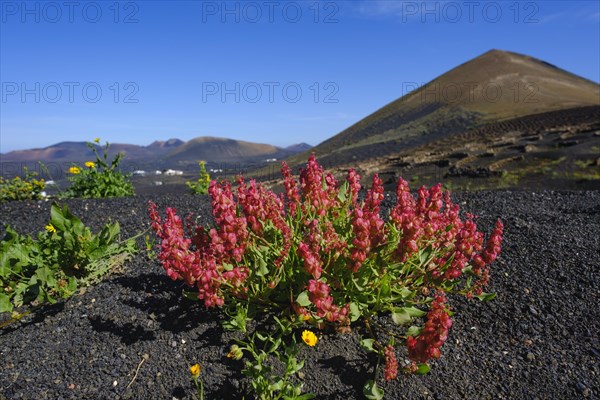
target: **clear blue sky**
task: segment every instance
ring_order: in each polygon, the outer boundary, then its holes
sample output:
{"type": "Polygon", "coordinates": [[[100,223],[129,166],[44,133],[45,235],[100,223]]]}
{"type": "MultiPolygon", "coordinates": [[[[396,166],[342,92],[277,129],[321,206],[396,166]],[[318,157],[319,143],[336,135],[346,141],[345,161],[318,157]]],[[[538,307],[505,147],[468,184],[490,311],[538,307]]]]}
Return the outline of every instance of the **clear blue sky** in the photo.
{"type": "Polygon", "coordinates": [[[421,84],[464,62],[494,48],[531,55],[593,81],[600,82],[600,1],[452,1],[430,2],[388,1],[202,1],[128,1],[29,2],[1,0],[0,77],[2,88],[0,103],[0,152],[50,145],[64,140],[83,141],[98,137],[114,142],[143,144],[175,137],[186,140],[199,136],[218,136],[285,146],[299,142],[318,144],[395,99],[413,82],[421,84]]]}

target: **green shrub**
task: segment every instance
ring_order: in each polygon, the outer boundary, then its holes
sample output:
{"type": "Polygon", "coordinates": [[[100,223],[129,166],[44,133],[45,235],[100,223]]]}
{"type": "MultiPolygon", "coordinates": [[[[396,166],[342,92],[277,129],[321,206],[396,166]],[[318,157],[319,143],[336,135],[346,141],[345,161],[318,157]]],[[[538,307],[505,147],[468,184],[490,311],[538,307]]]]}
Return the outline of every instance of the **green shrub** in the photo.
{"type": "Polygon", "coordinates": [[[201,195],[205,195],[208,193],[208,189],[211,181],[210,176],[207,172],[205,166],[205,162],[200,160],[199,164],[200,168],[200,175],[198,180],[194,182],[186,182],[188,189],[194,194],[201,195]]]}
{"type": "Polygon", "coordinates": [[[21,235],[7,225],[5,236],[0,243],[1,256],[0,261],[0,312],[11,312],[16,307],[28,304],[54,303],[59,298],[66,298],[73,294],[78,288],[96,283],[110,270],[126,261],[135,251],[135,242],[131,239],[124,242],[119,241],[120,228],[118,222],[105,225],[96,235],[65,207],[61,209],[55,202],[51,207],[51,219],[45,231],[38,233],[37,241],[28,235],[21,235]]]}
{"type": "MultiPolygon", "coordinates": [[[[88,147],[93,151],[96,157],[96,162],[90,161],[84,163],[84,167],[74,165],[69,168],[68,172],[71,176],[68,178],[71,183],[71,185],[64,194],[64,197],[73,198],[91,198],[122,197],[134,195],[134,189],[130,179],[130,175],[123,174],[118,168],[121,161],[124,156],[123,153],[118,153],[112,161],[108,162],[108,152],[110,145],[107,141],[101,158],[94,143],[87,143],[88,147]]],[[[98,143],[99,139],[94,141],[98,143]]]]}
{"type": "Polygon", "coordinates": [[[7,201],[21,200],[42,199],[42,193],[45,187],[45,181],[42,179],[36,179],[37,173],[28,171],[27,167],[23,167],[26,175],[24,179],[18,176],[15,177],[11,180],[0,177],[0,202],[7,201]]]}

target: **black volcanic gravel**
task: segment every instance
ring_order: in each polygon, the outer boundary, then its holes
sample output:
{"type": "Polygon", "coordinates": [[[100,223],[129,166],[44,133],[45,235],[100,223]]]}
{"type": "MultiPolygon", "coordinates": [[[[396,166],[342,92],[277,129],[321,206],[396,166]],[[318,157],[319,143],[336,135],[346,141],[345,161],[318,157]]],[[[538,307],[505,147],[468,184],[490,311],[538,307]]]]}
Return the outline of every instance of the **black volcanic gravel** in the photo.
{"type": "MultiPolygon", "coordinates": [[[[493,266],[490,290],[499,294],[492,302],[452,298],[451,303],[457,315],[440,359],[432,363],[432,372],[425,376],[401,376],[395,382],[384,385],[387,399],[556,399],[597,398],[600,391],[600,279],[600,191],[582,192],[486,192],[454,195],[463,210],[479,215],[479,229],[489,234],[496,218],[501,216],[506,226],[502,253],[493,266]]],[[[0,399],[181,399],[194,397],[194,388],[189,379],[188,366],[196,361],[201,364],[207,399],[243,398],[240,365],[224,356],[235,335],[220,328],[219,314],[181,297],[181,285],[167,278],[158,262],[149,260],[142,250],[120,274],[113,274],[100,284],[55,305],[45,307],[0,331],[0,399]],[[137,378],[130,384],[139,366],[137,378]]],[[[372,376],[375,360],[360,350],[356,335],[321,334],[317,348],[302,347],[300,357],[305,359],[305,391],[316,393],[318,399],[362,399],[362,384],[372,376]]],[[[121,199],[66,201],[72,211],[95,231],[109,220],[119,220],[125,238],[148,228],[146,204],[151,197],[163,211],[166,206],[176,207],[182,216],[189,212],[201,214],[202,223],[211,220],[208,198],[164,194],[121,199]]],[[[50,202],[18,202],[0,204],[0,226],[8,223],[22,233],[34,233],[43,229],[49,218],[50,202]]]]}

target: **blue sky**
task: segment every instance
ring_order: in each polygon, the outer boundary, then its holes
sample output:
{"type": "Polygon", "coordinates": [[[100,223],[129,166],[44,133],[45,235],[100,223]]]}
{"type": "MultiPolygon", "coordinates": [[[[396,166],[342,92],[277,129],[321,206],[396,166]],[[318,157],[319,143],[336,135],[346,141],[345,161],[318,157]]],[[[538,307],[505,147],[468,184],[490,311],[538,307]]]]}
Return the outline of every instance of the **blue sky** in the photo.
{"type": "Polygon", "coordinates": [[[144,144],[175,137],[186,140],[199,136],[217,136],[284,146],[300,142],[318,144],[404,94],[407,86],[422,84],[464,62],[494,48],[531,55],[593,81],[600,82],[600,1],[440,1],[432,2],[390,1],[126,1],[28,2],[0,0],[0,152],[46,146],[65,140],[84,141],[98,137],[112,142],[144,144]]]}

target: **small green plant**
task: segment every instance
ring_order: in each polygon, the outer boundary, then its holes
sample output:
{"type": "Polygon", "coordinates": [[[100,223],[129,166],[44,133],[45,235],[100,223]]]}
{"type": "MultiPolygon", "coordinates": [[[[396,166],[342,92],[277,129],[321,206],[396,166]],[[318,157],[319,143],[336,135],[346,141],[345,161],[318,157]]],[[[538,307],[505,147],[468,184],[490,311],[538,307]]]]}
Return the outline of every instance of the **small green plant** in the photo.
{"type": "Polygon", "coordinates": [[[11,180],[0,177],[0,202],[6,201],[23,200],[34,200],[42,198],[42,193],[45,187],[45,183],[44,179],[36,179],[37,173],[35,172],[31,172],[24,166],[25,178],[17,176],[11,180]]]}
{"type": "Polygon", "coordinates": [[[199,400],[204,400],[204,389],[202,380],[200,377],[201,372],[201,368],[199,364],[197,363],[189,367],[189,370],[193,381],[194,381],[198,395],[199,400]]]}
{"type": "Polygon", "coordinates": [[[82,223],[80,219],[73,215],[66,206],[61,208],[54,202],[51,207],[51,219],[44,231],[38,233],[37,240],[28,235],[20,235],[7,225],[5,236],[0,243],[1,256],[0,261],[0,312],[12,312],[14,308],[29,304],[35,305],[56,302],[58,298],[70,297],[78,288],[97,283],[104,275],[117,266],[121,265],[135,253],[135,243],[132,238],[124,242],[119,242],[120,228],[118,222],[105,225],[98,234],[92,234],[91,230],[82,223]]]}
{"type": "Polygon", "coordinates": [[[206,170],[204,161],[199,161],[200,172],[199,179],[194,182],[186,182],[188,189],[194,194],[201,195],[205,195],[208,193],[208,189],[211,181],[210,176],[206,170]]]}
{"type": "Polygon", "coordinates": [[[154,249],[155,243],[155,239],[148,234],[145,235],[144,243],[145,241],[146,254],[149,260],[153,260],[156,259],[156,253],[154,249]]]}
{"type": "MultiPolygon", "coordinates": [[[[286,399],[293,400],[306,400],[314,398],[314,394],[302,394],[302,384],[296,377],[304,365],[304,361],[297,361],[298,348],[294,333],[295,329],[299,328],[304,321],[300,318],[284,318],[280,319],[274,316],[274,329],[270,332],[262,332],[256,331],[252,334],[248,335],[244,324],[231,324],[232,320],[224,323],[226,328],[239,330],[246,334],[246,340],[237,340],[237,344],[232,345],[227,357],[236,360],[241,359],[246,353],[249,357],[244,361],[245,367],[241,372],[250,379],[250,384],[257,399],[266,400],[286,399]]],[[[302,339],[308,346],[312,347],[316,345],[318,339],[312,331],[305,330],[302,334],[302,339]]],[[[244,320],[253,313],[248,314],[248,310],[238,304],[236,318],[244,320]]]]}
{"type": "MultiPolygon", "coordinates": [[[[88,161],[84,163],[84,168],[77,165],[71,166],[68,171],[71,185],[64,194],[64,197],[91,198],[117,197],[132,196],[134,193],[134,189],[130,179],[130,175],[123,174],[118,168],[124,154],[119,152],[113,160],[109,162],[108,157],[108,151],[111,145],[106,141],[102,157],[99,155],[95,144],[87,142],[87,146],[95,153],[96,161],[88,161]]],[[[96,138],[93,142],[98,143],[100,138],[96,138]]]]}

